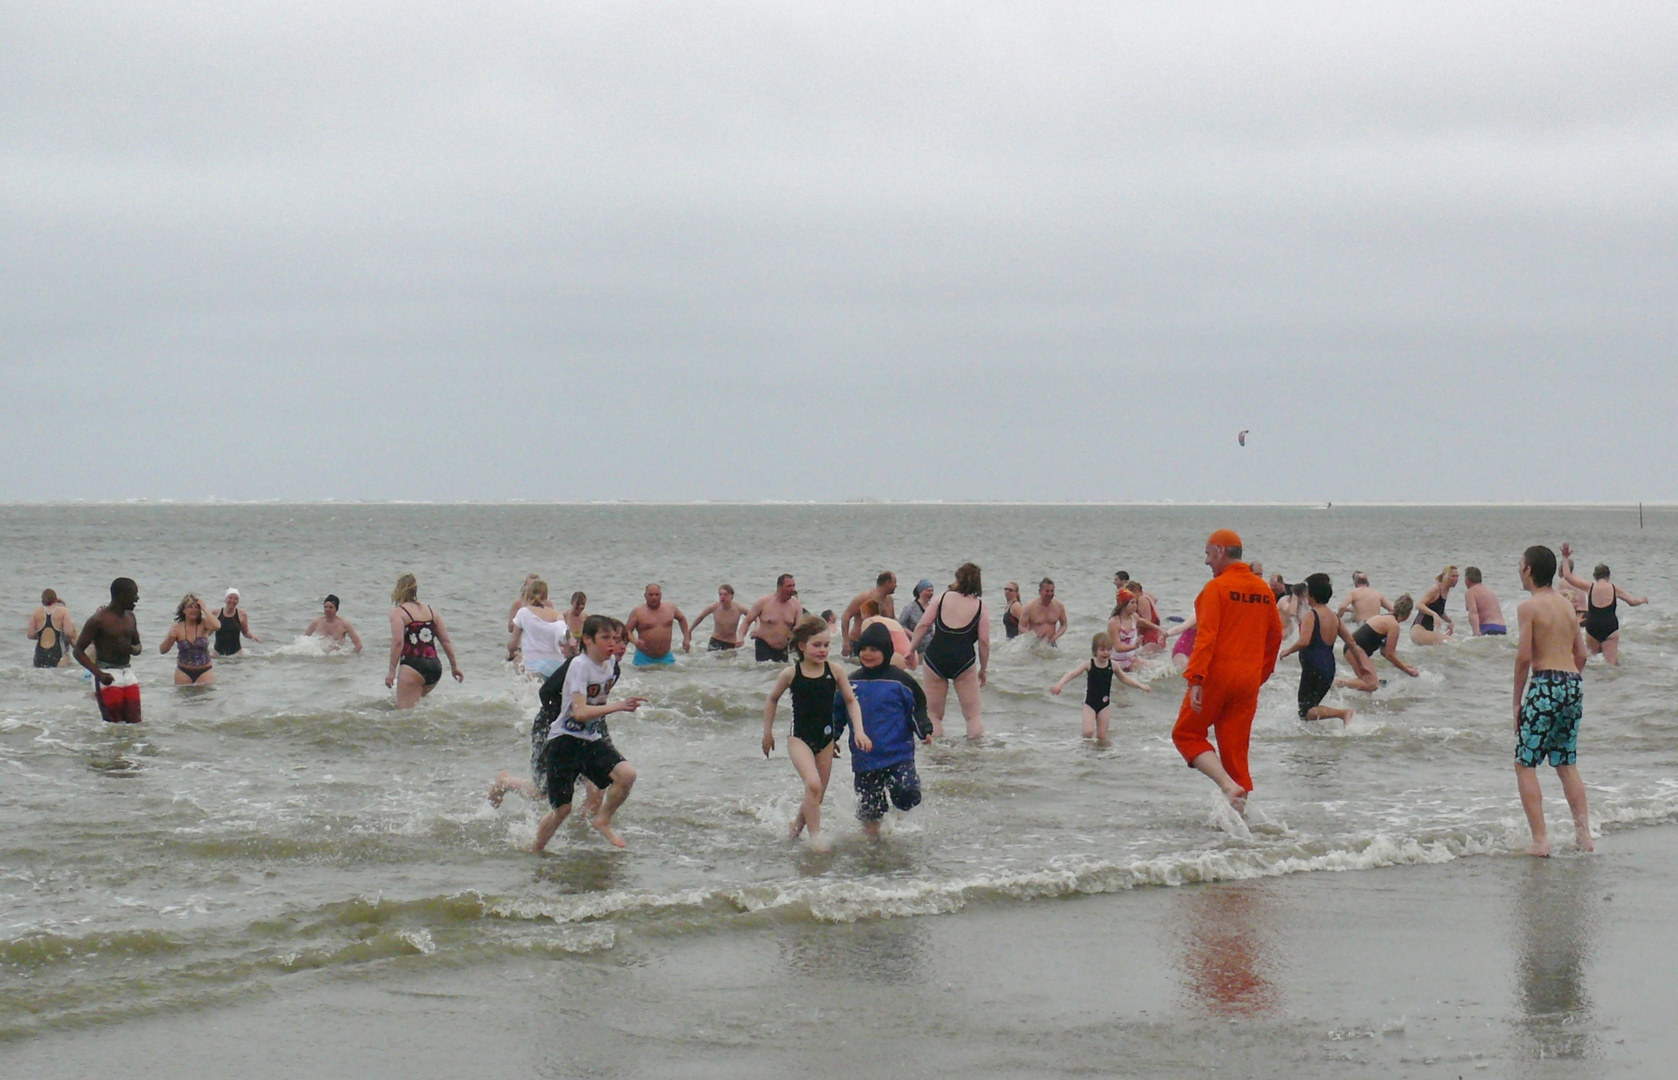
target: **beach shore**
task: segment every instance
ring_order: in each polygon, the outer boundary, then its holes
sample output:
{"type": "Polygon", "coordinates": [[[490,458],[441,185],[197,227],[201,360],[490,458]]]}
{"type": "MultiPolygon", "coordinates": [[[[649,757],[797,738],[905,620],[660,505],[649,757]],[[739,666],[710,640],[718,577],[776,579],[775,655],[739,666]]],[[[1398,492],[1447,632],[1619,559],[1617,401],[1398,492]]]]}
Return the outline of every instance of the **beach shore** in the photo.
{"type": "Polygon", "coordinates": [[[1608,832],[1597,855],[1537,860],[1506,854],[1363,872],[1299,874],[1265,880],[972,906],[952,915],[831,924],[803,917],[742,914],[722,930],[620,933],[612,949],[584,957],[471,964],[420,974],[400,959],[352,972],[301,973],[267,993],[220,1008],[59,1032],[0,1048],[6,1075],[167,1077],[571,1075],[672,1077],[893,1076],[1658,1076],[1678,1049],[1678,1032],[1665,1007],[1678,993],[1678,828],[1663,826],[1608,832]]]}

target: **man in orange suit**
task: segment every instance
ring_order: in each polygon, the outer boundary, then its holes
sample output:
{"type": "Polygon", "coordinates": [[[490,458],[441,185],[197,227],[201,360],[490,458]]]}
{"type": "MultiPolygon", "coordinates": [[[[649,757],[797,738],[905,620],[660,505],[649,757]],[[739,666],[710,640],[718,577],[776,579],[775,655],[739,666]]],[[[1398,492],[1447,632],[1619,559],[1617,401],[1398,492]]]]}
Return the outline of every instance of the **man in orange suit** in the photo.
{"type": "Polygon", "coordinates": [[[1185,676],[1189,686],[1173,730],[1173,741],[1189,765],[1215,781],[1236,811],[1244,811],[1246,795],[1254,788],[1248,769],[1248,745],[1260,687],[1273,673],[1283,633],[1272,590],[1242,560],[1242,540],[1233,530],[1219,529],[1207,541],[1205,562],[1214,575],[1195,601],[1197,635],[1185,676]],[[1208,738],[1208,730],[1216,732],[1216,752],[1208,738]]]}

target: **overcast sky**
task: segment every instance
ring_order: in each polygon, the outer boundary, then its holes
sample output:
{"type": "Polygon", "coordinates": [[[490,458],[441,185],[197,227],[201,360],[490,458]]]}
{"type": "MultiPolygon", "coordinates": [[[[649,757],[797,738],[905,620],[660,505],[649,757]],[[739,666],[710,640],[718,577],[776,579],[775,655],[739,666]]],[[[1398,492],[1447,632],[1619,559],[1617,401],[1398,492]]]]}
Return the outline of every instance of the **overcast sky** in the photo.
{"type": "Polygon", "coordinates": [[[0,499],[834,499],[1500,501],[1678,499],[1678,4],[796,4],[74,3],[0,5],[0,499]]]}

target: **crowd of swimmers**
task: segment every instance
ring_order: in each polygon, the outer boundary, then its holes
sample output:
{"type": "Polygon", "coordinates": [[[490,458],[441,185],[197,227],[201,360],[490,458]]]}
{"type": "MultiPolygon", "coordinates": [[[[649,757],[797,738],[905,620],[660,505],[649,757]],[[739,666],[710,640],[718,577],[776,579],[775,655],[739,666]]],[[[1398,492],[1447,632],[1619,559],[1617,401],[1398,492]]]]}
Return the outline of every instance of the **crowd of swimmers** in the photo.
{"type": "MultiPolygon", "coordinates": [[[[530,780],[502,771],[489,788],[493,805],[513,790],[550,806],[537,828],[534,850],[542,851],[568,815],[579,779],[590,824],[613,845],[625,846],[612,821],[637,776],[610,738],[608,716],[638,709],[644,698],[609,699],[630,648],[635,668],[674,665],[677,628],[686,653],[700,624],[713,620],[707,651],[751,650],[756,661],[783,665],[765,700],[762,752],[773,754],[779,702],[790,697],[791,722],[785,747],[805,790],[789,834],[822,846],[821,813],[835,755],[846,745],[864,831],[875,837],[889,804],[905,812],[921,801],[915,746],[942,735],[949,694],[954,689],[968,738],[982,737],[981,696],[990,663],[991,623],[978,565],[968,562],[943,592],[922,578],[900,615],[895,604],[897,577],[886,571],[839,612],[805,613],[792,573],[748,608],[726,583],[692,622],[651,583],[625,621],[587,612],[587,594],[574,592],[564,610],[550,602],[547,583],[531,574],[509,612],[507,658],[541,684],[531,733],[530,780]],[[834,644],[857,665],[848,671],[833,660],[834,644]]],[[[1298,714],[1301,720],[1352,719],[1354,711],[1322,704],[1331,689],[1378,690],[1377,656],[1412,678],[1419,672],[1396,652],[1407,621],[1414,646],[1438,645],[1456,633],[1446,600],[1462,579],[1469,631],[1480,637],[1509,633],[1500,603],[1477,567],[1446,566],[1415,602],[1408,592],[1389,602],[1360,570],[1337,608],[1330,576],[1318,572],[1293,585],[1244,560],[1240,537],[1226,528],[1208,538],[1204,559],[1212,574],[1187,618],[1162,618],[1156,599],[1126,572],[1115,574],[1115,601],[1105,629],[1091,637],[1089,653],[1048,689],[1054,695],[1083,678],[1082,734],[1105,743],[1109,734],[1114,682],[1144,693],[1151,687],[1133,675],[1146,658],[1167,652],[1188,684],[1172,736],[1186,763],[1211,779],[1238,813],[1253,787],[1246,759],[1259,690],[1286,656],[1299,657],[1298,714]],[[1354,675],[1336,680],[1336,644],[1354,675]]],[[[1588,654],[1618,664],[1618,604],[1646,604],[1613,582],[1607,565],[1596,565],[1591,581],[1574,574],[1570,545],[1559,556],[1543,545],[1526,549],[1517,568],[1529,598],[1519,606],[1514,712],[1518,790],[1533,834],[1532,853],[1549,854],[1535,769],[1545,760],[1558,771],[1583,851],[1592,848],[1584,792],[1575,767],[1583,665],[1588,654]]],[[[78,630],[66,606],[50,588],[27,623],[37,668],[79,662],[91,675],[101,716],[108,722],[139,723],[141,694],[129,660],[141,652],[135,581],[118,577],[109,598],[78,630]]],[[[403,573],[392,592],[387,676],[398,709],[412,707],[443,679],[442,656],[456,682],[464,679],[441,613],[419,599],[416,577],[403,573]]],[[[214,656],[234,656],[254,636],[237,588],[212,611],[194,593],[183,596],[158,649],[176,653],[175,685],[203,687],[214,683],[214,656]]],[[[1066,609],[1046,576],[1026,604],[1015,581],[1004,586],[1004,635],[1030,635],[1055,647],[1069,628],[1066,609]]],[[[337,647],[363,647],[333,594],[306,632],[337,647]]]]}

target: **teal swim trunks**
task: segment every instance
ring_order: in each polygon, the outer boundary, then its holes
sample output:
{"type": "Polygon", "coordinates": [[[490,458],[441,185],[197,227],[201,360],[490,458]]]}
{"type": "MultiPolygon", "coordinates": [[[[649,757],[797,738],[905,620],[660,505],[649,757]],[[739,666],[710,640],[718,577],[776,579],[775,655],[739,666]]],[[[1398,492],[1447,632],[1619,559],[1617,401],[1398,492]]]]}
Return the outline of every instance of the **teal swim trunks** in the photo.
{"type": "Polygon", "coordinates": [[[1582,680],[1578,673],[1542,669],[1532,673],[1523,698],[1517,734],[1516,760],[1523,766],[1535,768],[1547,758],[1552,767],[1575,765],[1577,758],[1576,744],[1579,724],[1582,717],[1582,680]]]}
{"type": "Polygon", "coordinates": [[[631,666],[637,667],[654,666],[667,666],[674,665],[676,661],[673,651],[665,654],[661,657],[652,657],[636,649],[631,666]]]}

